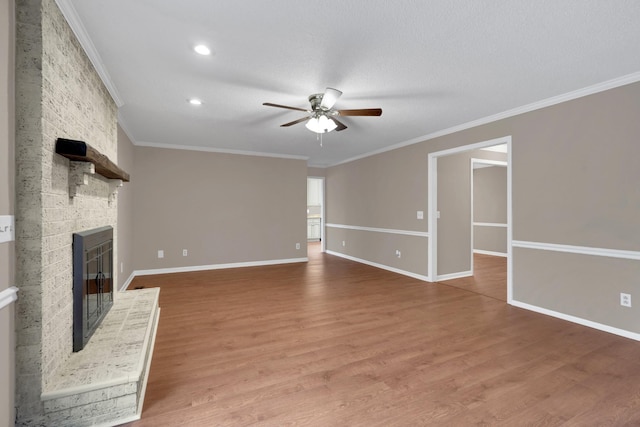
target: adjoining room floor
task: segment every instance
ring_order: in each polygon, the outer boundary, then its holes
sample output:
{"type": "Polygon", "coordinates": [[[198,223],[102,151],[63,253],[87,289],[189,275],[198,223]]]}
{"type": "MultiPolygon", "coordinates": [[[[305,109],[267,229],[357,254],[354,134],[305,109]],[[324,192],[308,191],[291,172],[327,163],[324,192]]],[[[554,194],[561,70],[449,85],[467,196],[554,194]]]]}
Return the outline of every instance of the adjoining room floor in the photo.
{"type": "Polygon", "coordinates": [[[474,275],[470,277],[441,281],[439,283],[463,289],[483,295],[498,299],[503,301],[507,301],[507,258],[480,254],[474,254],[474,275]]]}
{"type": "Polygon", "coordinates": [[[549,426],[640,425],[640,343],[617,336],[510,306],[498,299],[436,283],[424,282],[312,250],[306,263],[137,277],[131,286],[161,287],[160,304],[162,310],[142,418],[129,426],[391,426],[544,425],[549,426]]]}

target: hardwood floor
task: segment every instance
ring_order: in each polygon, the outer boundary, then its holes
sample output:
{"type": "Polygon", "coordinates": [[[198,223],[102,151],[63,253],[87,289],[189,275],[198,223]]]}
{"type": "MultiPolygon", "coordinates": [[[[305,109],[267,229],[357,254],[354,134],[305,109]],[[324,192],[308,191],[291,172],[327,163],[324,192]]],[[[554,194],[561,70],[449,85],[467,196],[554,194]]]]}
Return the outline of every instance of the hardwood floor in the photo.
{"type": "Polygon", "coordinates": [[[129,426],[417,426],[421,425],[590,426],[640,425],[640,343],[507,305],[504,301],[440,284],[432,284],[317,252],[315,245],[308,263],[138,277],[131,286],[159,286],[162,311],[142,418],[129,426]]]}
{"type": "Polygon", "coordinates": [[[507,301],[507,258],[482,254],[474,254],[474,275],[469,277],[438,282],[440,283],[456,287],[504,301],[507,301]]]}

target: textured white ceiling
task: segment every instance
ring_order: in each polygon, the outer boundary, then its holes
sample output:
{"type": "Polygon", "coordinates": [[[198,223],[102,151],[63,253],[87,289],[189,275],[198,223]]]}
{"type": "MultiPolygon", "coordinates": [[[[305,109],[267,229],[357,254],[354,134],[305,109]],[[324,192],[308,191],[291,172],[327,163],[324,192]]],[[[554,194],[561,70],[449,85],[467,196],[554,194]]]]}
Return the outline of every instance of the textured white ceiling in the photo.
{"type": "Polygon", "coordinates": [[[370,0],[312,1],[290,0],[250,1],[224,0],[56,0],[120,105],[120,121],[135,144],[181,146],[306,157],[311,165],[331,165],[499,113],[625,76],[640,79],[640,1],[578,0],[454,0],[370,0]],[[308,108],[307,95],[323,91],[329,85],[345,92],[336,105],[340,109],[382,107],[382,117],[342,117],[349,129],[325,134],[321,148],[316,136],[301,124],[282,129],[279,125],[302,117],[305,113],[262,106],[263,101],[308,108]],[[208,57],[198,56],[191,48],[200,42],[209,45],[214,53],[208,57]],[[185,101],[192,96],[204,100],[204,105],[195,108],[185,101]]]}

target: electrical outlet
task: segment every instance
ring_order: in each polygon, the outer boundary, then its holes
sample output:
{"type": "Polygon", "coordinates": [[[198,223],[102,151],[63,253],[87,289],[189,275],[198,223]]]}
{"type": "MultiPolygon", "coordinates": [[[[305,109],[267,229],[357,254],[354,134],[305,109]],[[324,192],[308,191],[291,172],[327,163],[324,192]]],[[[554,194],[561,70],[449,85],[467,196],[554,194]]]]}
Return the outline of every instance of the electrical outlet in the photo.
{"type": "Polygon", "coordinates": [[[188,251],[187,249],[183,249],[182,253],[183,257],[189,256],[188,255],[188,251]]]}
{"type": "Polygon", "coordinates": [[[296,243],[296,250],[300,250],[300,243],[296,243]]]}
{"type": "Polygon", "coordinates": [[[623,306],[628,307],[632,307],[631,299],[631,295],[626,293],[620,293],[620,305],[623,306]]]}
{"type": "Polygon", "coordinates": [[[396,250],[395,253],[395,255],[399,258],[401,258],[401,252],[400,250],[396,250]]]}
{"type": "Polygon", "coordinates": [[[164,258],[164,251],[162,250],[158,250],[157,255],[158,258],[164,258]]]}
{"type": "Polygon", "coordinates": [[[343,239],[342,244],[342,246],[345,247],[346,245],[346,243],[343,239]]]}
{"type": "Polygon", "coordinates": [[[424,211],[417,211],[417,219],[424,219],[424,211]]]}

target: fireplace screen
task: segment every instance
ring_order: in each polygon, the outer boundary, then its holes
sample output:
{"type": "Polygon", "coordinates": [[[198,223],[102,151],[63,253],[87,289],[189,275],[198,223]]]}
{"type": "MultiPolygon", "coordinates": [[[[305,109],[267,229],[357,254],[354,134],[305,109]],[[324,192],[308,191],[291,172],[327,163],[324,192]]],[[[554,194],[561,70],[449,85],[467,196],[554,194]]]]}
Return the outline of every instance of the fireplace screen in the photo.
{"type": "Polygon", "coordinates": [[[82,350],[113,304],[113,227],[102,227],[100,228],[73,234],[73,352],[82,350]]]}

